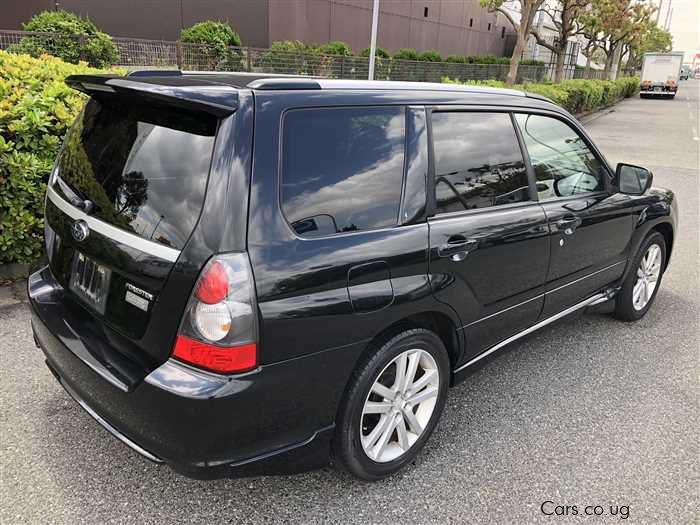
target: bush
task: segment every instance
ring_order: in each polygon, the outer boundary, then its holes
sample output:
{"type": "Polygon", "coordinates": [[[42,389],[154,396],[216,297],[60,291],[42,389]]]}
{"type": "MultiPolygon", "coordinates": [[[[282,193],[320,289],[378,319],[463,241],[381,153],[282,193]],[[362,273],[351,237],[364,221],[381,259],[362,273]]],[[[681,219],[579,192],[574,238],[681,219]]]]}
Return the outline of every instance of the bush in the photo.
{"type": "Polygon", "coordinates": [[[352,56],[353,54],[352,50],[347,43],[340,41],[333,41],[324,45],[319,48],[319,52],[324,54],[342,56],[352,56]]]}
{"type": "MultiPolygon", "coordinates": [[[[375,50],[375,57],[381,58],[384,59],[388,59],[390,58],[390,54],[384,49],[378,46],[375,50]]],[[[370,48],[366,48],[361,51],[360,56],[363,57],[369,57],[370,55],[370,48]]]]}
{"type": "Polygon", "coordinates": [[[436,51],[432,50],[429,50],[422,53],[418,56],[418,61],[438,62],[442,62],[442,58],[440,54],[436,51]]]}
{"type": "MultiPolygon", "coordinates": [[[[596,110],[613,104],[622,98],[634,96],[637,92],[639,84],[639,77],[623,77],[614,81],[591,79],[584,79],[566,80],[558,84],[541,82],[528,82],[513,86],[513,89],[518,89],[542,95],[574,114],[596,110]]],[[[504,82],[496,81],[469,81],[463,82],[445,77],[442,82],[475,85],[484,85],[492,87],[506,87],[504,82]]]]}
{"type": "Polygon", "coordinates": [[[82,107],[87,96],[68,87],[64,82],[65,77],[72,74],[93,74],[106,72],[90,68],[84,63],[72,65],[53,57],[45,55],[38,59],[23,55],[11,54],[0,50],[0,263],[33,262],[43,253],[43,208],[45,185],[64,134],[82,107]]]}
{"type": "Polygon", "coordinates": [[[278,73],[289,74],[311,75],[320,73],[322,65],[323,57],[319,55],[318,47],[296,40],[278,41],[273,42],[268,51],[263,54],[256,62],[255,66],[261,68],[266,71],[278,73]]]}
{"type": "Polygon", "coordinates": [[[393,58],[399,60],[407,60],[418,61],[418,54],[416,50],[412,48],[401,48],[397,53],[393,55],[393,58]]]}
{"type": "Polygon", "coordinates": [[[43,11],[30,19],[22,28],[26,31],[51,33],[55,35],[45,35],[29,36],[22,38],[18,44],[9,47],[10,52],[27,54],[36,57],[46,54],[52,55],[70,63],[76,64],[82,60],[94,67],[107,67],[116,62],[119,56],[117,50],[110,36],[100,30],[89,20],[65,11],[43,11]]]}
{"type": "Polygon", "coordinates": [[[242,64],[242,55],[240,51],[232,48],[241,47],[242,43],[240,37],[227,22],[207,20],[182,29],[180,39],[183,43],[198,44],[196,65],[208,69],[230,69],[235,70],[240,68],[242,64]]]}

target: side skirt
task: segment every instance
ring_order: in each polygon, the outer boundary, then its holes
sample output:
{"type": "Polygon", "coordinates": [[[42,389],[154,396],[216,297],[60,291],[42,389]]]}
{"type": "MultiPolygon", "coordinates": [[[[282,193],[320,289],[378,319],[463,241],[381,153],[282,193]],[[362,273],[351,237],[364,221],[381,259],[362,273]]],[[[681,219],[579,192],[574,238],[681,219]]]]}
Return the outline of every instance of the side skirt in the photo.
{"type": "MultiPolygon", "coordinates": [[[[541,321],[495,345],[454,370],[453,375],[457,375],[483,359],[509,344],[576,311],[586,307],[603,303],[613,298],[617,292],[619,288],[614,288],[596,294],[552,316],[541,321]]],[[[455,378],[455,383],[459,382],[459,379],[455,378]]]]}

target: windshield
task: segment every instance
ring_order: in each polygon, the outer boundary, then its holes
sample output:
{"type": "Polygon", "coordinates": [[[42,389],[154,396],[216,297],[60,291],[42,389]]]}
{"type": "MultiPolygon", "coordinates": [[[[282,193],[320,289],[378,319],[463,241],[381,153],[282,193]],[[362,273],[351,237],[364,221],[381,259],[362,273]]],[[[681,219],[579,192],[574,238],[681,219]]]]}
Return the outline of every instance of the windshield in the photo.
{"type": "Polygon", "coordinates": [[[63,197],[74,204],[90,201],[88,212],[102,220],[145,238],[179,249],[183,247],[195,225],[202,207],[216,131],[216,121],[212,116],[185,112],[175,108],[147,106],[114,98],[103,100],[91,98],[66,137],[52,186],[63,197]]]}

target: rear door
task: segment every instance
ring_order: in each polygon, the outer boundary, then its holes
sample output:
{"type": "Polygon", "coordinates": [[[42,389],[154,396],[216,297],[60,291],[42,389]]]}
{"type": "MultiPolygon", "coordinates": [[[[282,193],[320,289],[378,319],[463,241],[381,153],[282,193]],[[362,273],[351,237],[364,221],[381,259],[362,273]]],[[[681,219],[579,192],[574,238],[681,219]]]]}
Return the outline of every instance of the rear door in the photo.
{"type": "Polygon", "coordinates": [[[451,305],[457,310],[465,327],[467,359],[534,323],[540,314],[543,302],[543,290],[549,258],[549,246],[546,216],[534,198],[534,189],[529,179],[515,127],[509,112],[440,110],[431,112],[431,123],[434,166],[429,196],[434,198],[433,216],[429,219],[430,241],[430,275],[433,292],[438,299],[451,305]]]}
{"type": "Polygon", "coordinates": [[[543,317],[548,317],[578,302],[619,278],[624,270],[634,223],[628,197],[610,191],[610,174],[605,164],[581,132],[565,121],[553,116],[520,113],[515,115],[537,180],[538,198],[547,216],[551,232],[550,241],[551,259],[547,276],[547,291],[543,317]]]}
{"type": "Polygon", "coordinates": [[[164,285],[196,225],[203,205],[218,122],[213,115],[113,95],[91,98],[67,136],[49,184],[46,207],[47,249],[51,271],[67,293],[67,300],[76,305],[75,318],[66,321],[91,350],[99,353],[100,344],[115,347],[139,361],[147,368],[167,358],[189,290],[173,287],[165,294],[164,285]]]}

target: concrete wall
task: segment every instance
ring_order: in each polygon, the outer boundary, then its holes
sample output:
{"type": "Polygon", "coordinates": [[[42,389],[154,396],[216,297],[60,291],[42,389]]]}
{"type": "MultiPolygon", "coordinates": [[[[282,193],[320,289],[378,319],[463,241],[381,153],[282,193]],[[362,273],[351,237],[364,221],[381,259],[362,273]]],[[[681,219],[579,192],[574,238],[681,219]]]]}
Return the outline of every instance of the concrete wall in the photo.
{"type": "MultiPolygon", "coordinates": [[[[181,28],[206,19],[228,20],[241,36],[244,46],[267,47],[275,40],[300,40],[310,43],[323,43],[333,40],[344,40],[357,52],[369,46],[371,26],[372,0],[60,0],[59,7],[91,18],[101,29],[114,36],[170,40],[177,40],[181,28]]],[[[480,7],[478,0],[380,0],[378,45],[393,53],[404,46],[422,51],[434,48],[444,56],[452,54],[503,54],[507,39],[502,37],[502,28],[506,26],[506,37],[510,29],[505,19],[480,7]]],[[[20,29],[22,23],[41,10],[54,8],[55,2],[50,0],[0,0],[4,4],[0,12],[0,29],[20,29]]]]}

